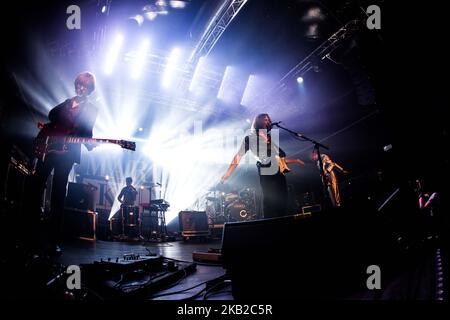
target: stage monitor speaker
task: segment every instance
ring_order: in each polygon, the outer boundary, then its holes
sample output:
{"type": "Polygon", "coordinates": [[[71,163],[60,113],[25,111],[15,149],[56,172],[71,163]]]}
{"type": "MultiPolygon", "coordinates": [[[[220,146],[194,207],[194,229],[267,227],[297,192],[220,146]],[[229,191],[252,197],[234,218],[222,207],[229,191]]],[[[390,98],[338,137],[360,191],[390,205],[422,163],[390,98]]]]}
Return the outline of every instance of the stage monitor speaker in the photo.
{"type": "Polygon", "coordinates": [[[180,211],[179,214],[179,222],[180,230],[183,236],[192,236],[209,235],[209,228],[207,215],[205,211],[180,211]]]}
{"type": "Polygon", "coordinates": [[[108,240],[111,238],[110,229],[110,221],[108,220],[110,212],[110,210],[106,209],[97,209],[97,222],[96,235],[97,239],[102,240],[108,240]]]}
{"type": "Polygon", "coordinates": [[[95,211],[94,191],[96,191],[92,189],[92,186],[80,183],[69,183],[68,191],[66,199],[66,206],[69,207],[84,210],[90,210],[95,211]]]}
{"type": "Polygon", "coordinates": [[[96,213],[90,210],[84,210],[73,208],[65,207],[64,224],[65,237],[69,238],[76,238],[86,240],[96,240],[96,235],[97,217],[96,213]]]}
{"type": "Polygon", "coordinates": [[[235,299],[308,299],[312,298],[325,299],[344,299],[367,293],[366,281],[368,277],[366,272],[369,265],[383,265],[380,248],[384,242],[379,242],[376,227],[376,221],[362,219],[367,213],[348,214],[340,208],[307,217],[297,215],[245,222],[225,223],[222,245],[223,266],[232,279],[232,292],[235,299]]]}

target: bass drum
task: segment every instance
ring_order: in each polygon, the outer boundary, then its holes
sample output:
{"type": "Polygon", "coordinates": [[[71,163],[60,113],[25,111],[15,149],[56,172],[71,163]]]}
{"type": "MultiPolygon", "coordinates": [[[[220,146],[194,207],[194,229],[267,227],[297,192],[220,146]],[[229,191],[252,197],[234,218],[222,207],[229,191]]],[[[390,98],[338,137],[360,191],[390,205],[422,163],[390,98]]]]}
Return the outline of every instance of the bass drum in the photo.
{"type": "Polygon", "coordinates": [[[253,208],[250,206],[245,202],[241,200],[237,200],[227,206],[227,215],[229,219],[230,222],[247,221],[256,219],[255,218],[255,214],[253,208]]]}

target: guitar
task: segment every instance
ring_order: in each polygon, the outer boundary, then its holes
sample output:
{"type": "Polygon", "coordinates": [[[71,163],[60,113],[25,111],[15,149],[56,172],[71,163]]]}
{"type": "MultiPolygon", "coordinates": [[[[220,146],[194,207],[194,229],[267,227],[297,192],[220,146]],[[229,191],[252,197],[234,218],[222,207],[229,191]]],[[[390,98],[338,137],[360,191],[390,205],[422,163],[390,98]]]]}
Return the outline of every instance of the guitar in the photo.
{"type": "Polygon", "coordinates": [[[44,161],[47,154],[53,153],[62,154],[68,151],[68,144],[101,144],[105,143],[118,145],[125,149],[135,151],[136,146],[134,142],[130,141],[113,139],[95,138],[68,136],[69,132],[66,130],[62,130],[51,123],[43,124],[39,123],[37,127],[41,129],[34,141],[34,151],[35,155],[39,160],[44,161]]]}
{"type": "Polygon", "coordinates": [[[305,165],[305,163],[299,159],[290,159],[286,160],[286,158],[282,157],[278,157],[279,166],[280,172],[284,174],[288,173],[292,171],[288,166],[287,163],[296,163],[303,166],[305,165]]]}

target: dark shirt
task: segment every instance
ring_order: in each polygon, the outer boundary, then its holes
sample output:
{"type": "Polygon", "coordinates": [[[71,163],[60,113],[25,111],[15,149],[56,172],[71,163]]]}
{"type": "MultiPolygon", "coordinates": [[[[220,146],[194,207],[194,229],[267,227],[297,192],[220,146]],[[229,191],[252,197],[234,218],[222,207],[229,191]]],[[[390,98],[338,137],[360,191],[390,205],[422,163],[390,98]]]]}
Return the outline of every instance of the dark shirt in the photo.
{"type": "Polygon", "coordinates": [[[123,196],[123,205],[134,205],[136,198],[137,193],[136,189],[132,186],[125,186],[121,191],[118,197],[118,200],[121,200],[123,196]]]}
{"type": "MultiPolygon", "coordinates": [[[[93,129],[98,113],[98,109],[93,104],[88,101],[86,101],[73,108],[72,107],[74,101],[77,97],[68,99],[51,110],[48,116],[51,123],[66,132],[68,136],[87,137],[92,137],[93,133],[93,129]]],[[[70,158],[75,162],[80,163],[81,148],[81,144],[70,144],[68,147],[68,153],[70,158]]]]}

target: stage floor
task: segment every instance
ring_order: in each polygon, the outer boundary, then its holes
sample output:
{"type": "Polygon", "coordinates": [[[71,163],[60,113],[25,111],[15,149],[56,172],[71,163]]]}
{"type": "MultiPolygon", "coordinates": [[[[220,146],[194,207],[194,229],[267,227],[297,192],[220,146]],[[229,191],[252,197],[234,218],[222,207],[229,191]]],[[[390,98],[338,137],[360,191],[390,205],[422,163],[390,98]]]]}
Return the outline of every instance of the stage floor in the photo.
{"type": "MultiPolygon", "coordinates": [[[[66,266],[72,265],[91,264],[102,259],[105,261],[109,258],[112,260],[131,254],[143,256],[150,254],[155,254],[166,258],[193,263],[193,252],[207,252],[211,249],[221,249],[221,240],[198,239],[194,238],[187,241],[157,242],[144,241],[140,242],[108,241],[88,241],[80,240],[65,242],[62,247],[64,253],[55,261],[66,266]]],[[[192,273],[188,274],[174,286],[157,292],[158,297],[148,299],[153,300],[179,300],[188,299],[206,287],[206,283],[189,290],[188,289],[197,285],[224,275],[225,271],[220,264],[204,262],[196,262],[196,270],[192,273]],[[187,291],[172,295],[168,293],[181,291],[185,289],[187,291]]],[[[209,292],[207,295],[208,300],[233,300],[231,293],[231,286],[228,286],[216,292],[209,292]]],[[[201,294],[194,299],[196,300],[204,300],[204,294],[201,294]]]]}

